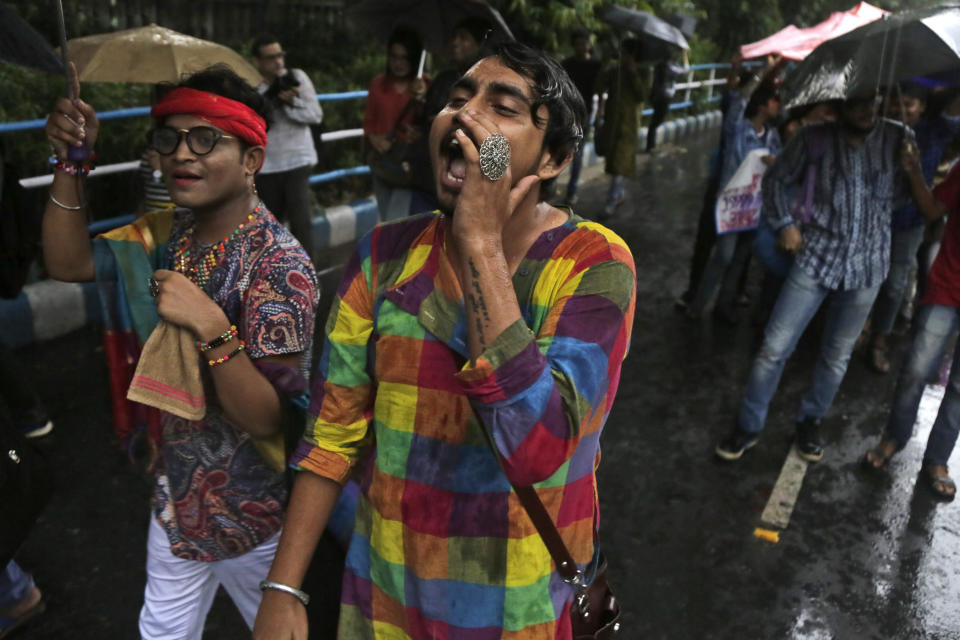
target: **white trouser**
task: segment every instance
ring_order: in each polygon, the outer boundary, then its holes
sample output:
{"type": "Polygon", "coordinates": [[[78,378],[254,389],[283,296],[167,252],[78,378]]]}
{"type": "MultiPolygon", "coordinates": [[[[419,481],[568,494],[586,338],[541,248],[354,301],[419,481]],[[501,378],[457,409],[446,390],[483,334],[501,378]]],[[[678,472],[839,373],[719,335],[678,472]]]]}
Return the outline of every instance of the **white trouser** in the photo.
{"type": "Polygon", "coordinates": [[[178,558],[171,553],[168,537],[155,518],[151,516],[148,530],[145,601],[140,613],[139,626],[141,637],[145,640],[201,640],[205,619],[210,608],[218,586],[222,584],[248,625],[252,628],[261,598],[259,582],[266,578],[278,544],[279,533],[250,551],[238,557],[214,562],[202,562],[178,558]]]}

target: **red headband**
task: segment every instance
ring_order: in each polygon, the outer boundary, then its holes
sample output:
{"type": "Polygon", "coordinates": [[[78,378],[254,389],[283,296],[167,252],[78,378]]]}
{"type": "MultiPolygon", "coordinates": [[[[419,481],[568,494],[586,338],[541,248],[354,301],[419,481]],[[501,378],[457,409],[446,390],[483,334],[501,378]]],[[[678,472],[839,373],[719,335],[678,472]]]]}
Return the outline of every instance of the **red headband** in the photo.
{"type": "Polygon", "coordinates": [[[181,114],[197,117],[228,133],[233,135],[253,146],[267,146],[266,121],[251,108],[240,102],[212,93],[184,87],[180,87],[171,91],[151,109],[151,117],[160,118],[170,115],[181,114]]]}

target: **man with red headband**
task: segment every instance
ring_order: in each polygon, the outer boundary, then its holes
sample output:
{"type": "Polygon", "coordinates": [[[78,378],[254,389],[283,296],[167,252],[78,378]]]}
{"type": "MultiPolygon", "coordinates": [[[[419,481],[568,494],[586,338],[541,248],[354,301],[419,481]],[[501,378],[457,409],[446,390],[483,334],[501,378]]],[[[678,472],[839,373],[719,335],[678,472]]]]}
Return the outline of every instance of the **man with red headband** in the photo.
{"type": "Polygon", "coordinates": [[[265,209],[252,184],[262,164],[267,141],[264,99],[228,68],[212,68],[186,79],[154,107],[150,145],[160,154],[162,171],[176,210],[153,212],[90,242],[82,177],[88,168],[82,152],[95,146],[99,125],[94,110],[81,100],[60,99],[47,122],[46,133],[56,152],[56,167],[43,222],[46,265],[53,278],[69,281],[98,280],[104,304],[108,358],[118,431],[125,442],[141,431],[149,432],[158,453],[147,546],[147,582],[139,626],[142,639],[199,638],[217,587],[223,585],[251,627],[261,595],[257,584],[267,575],[281,528],[288,491],[283,471],[282,418],[287,397],[305,389],[318,291],[314,269],[298,241],[265,209]],[[151,409],[124,399],[128,389],[150,392],[151,409]],[[131,362],[136,362],[144,351],[131,385],[131,362]],[[191,379],[198,390],[190,394],[191,379]]]}

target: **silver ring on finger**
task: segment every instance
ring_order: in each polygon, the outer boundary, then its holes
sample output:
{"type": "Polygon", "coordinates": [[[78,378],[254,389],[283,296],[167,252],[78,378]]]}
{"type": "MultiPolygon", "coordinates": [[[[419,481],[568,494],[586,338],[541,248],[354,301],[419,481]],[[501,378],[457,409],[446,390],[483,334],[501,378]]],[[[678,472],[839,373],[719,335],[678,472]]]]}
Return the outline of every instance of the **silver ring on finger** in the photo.
{"type": "Polygon", "coordinates": [[[160,287],[159,283],[156,278],[151,276],[148,280],[149,293],[154,299],[158,296],[160,292],[160,287]]]}
{"type": "Polygon", "coordinates": [[[491,181],[496,181],[503,177],[510,165],[511,153],[511,144],[501,133],[494,133],[487,136],[479,147],[480,169],[482,174],[491,181]]]}

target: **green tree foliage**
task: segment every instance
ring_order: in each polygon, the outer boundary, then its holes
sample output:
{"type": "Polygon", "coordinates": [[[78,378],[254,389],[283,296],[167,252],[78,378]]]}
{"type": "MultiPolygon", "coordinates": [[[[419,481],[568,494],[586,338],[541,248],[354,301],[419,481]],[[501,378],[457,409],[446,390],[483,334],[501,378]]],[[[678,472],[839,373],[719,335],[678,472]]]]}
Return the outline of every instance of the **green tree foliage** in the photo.
{"type": "MultiPolygon", "coordinates": [[[[603,6],[610,4],[609,0],[491,0],[491,4],[501,12],[519,40],[533,44],[551,52],[561,54],[569,51],[570,36],[576,29],[585,29],[594,34],[602,52],[615,51],[618,34],[598,17],[603,6]]],[[[687,0],[619,0],[616,4],[628,8],[646,11],[659,16],[681,13],[700,18],[706,15],[687,0]]]]}

